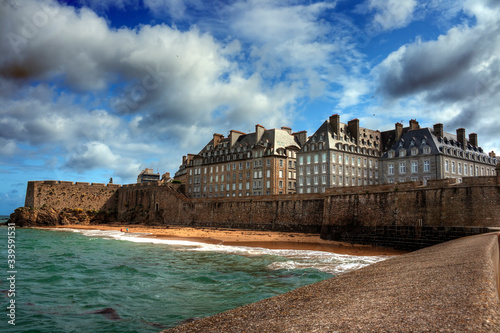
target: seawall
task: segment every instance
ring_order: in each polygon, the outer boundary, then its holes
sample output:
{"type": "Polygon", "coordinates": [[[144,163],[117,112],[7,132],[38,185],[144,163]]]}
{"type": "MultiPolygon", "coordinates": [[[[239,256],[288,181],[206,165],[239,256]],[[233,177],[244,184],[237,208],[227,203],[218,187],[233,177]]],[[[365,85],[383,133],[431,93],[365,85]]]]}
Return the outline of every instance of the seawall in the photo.
{"type": "Polygon", "coordinates": [[[463,183],[457,185],[451,180],[430,181],[427,185],[417,182],[388,185],[341,188],[330,189],[324,194],[305,194],[251,197],[237,197],[190,199],[183,194],[182,185],[154,183],[123,185],[112,185],[48,181],[27,183],[26,207],[37,208],[45,206],[58,210],[70,207],[87,210],[104,211],[115,221],[134,223],[281,231],[319,233],[323,239],[391,247],[407,250],[414,250],[453,239],[486,232],[491,228],[500,227],[500,176],[465,178],[463,183]]]}
{"type": "Polygon", "coordinates": [[[352,272],[311,285],[299,288],[288,293],[202,319],[165,331],[170,333],[193,332],[500,332],[499,268],[499,244],[497,232],[454,240],[389,259],[352,272]]]}

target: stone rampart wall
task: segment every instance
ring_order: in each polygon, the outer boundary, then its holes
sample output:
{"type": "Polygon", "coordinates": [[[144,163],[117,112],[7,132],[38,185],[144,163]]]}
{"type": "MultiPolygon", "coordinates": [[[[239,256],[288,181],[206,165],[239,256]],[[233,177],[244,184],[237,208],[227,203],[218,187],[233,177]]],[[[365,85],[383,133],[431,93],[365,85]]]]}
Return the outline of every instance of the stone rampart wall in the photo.
{"type": "Polygon", "coordinates": [[[107,211],[113,211],[117,209],[118,190],[122,186],[114,184],[88,183],[78,182],[75,183],[67,181],[28,181],[25,206],[39,208],[45,206],[60,210],[66,208],[77,208],[86,210],[107,211]]]}
{"type": "Polygon", "coordinates": [[[51,206],[55,209],[78,208],[87,210],[116,211],[119,221],[128,223],[164,224],[190,226],[317,233],[326,239],[413,249],[451,239],[483,232],[489,227],[500,227],[500,188],[497,177],[480,177],[476,178],[464,178],[463,184],[456,184],[451,179],[431,181],[425,186],[420,182],[387,185],[354,187],[328,190],[326,194],[314,194],[192,199],[187,198],[177,184],[150,183],[125,185],[77,183],[56,181],[28,182],[26,206],[33,207],[51,206]]]}

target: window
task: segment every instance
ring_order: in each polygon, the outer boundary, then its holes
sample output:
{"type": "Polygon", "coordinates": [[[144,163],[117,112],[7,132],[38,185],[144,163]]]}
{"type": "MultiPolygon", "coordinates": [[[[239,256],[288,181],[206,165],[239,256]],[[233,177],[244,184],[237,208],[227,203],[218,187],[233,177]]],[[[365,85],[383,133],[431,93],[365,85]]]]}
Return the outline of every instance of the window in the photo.
{"type": "Polygon", "coordinates": [[[418,162],[416,161],[412,161],[411,164],[411,172],[413,173],[417,173],[418,171],[418,162]]]}
{"type": "Polygon", "coordinates": [[[394,156],[394,151],[389,151],[388,154],[388,158],[393,158],[394,156]]]}
{"type": "Polygon", "coordinates": [[[299,159],[299,165],[303,165],[303,156],[300,156],[299,159]]]}
{"type": "Polygon", "coordinates": [[[406,156],[406,150],[402,149],[399,151],[399,156],[402,157],[406,156]]]}
{"type": "Polygon", "coordinates": [[[455,163],[456,162],[452,161],[451,166],[452,173],[455,173],[456,171],[455,167],[455,163]]]}
{"type": "Polygon", "coordinates": [[[424,172],[430,172],[430,160],[424,160],[424,172]]]}
{"type": "Polygon", "coordinates": [[[307,164],[310,164],[311,162],[311,157],[309,154],[307,157],[307,164]]]}
{"type": "Polygon", "coordinates": [[[318,163],[319,161],[319,156],[320,155],[316,154],[314,156],[314,163],[318,163]]]}
{"type": "Polygon", "coordinates": [[[445,160],[445,172],[449,172],[449,161],[447,160],[445,160]]]}
{"type": "Polygon", "coordinates": [[[270,159],[266,159],[266,166],[269,167],[271,166],[271,160],[270,159]]]}
{"type": "Polygon", "coordinates": [[[322,155],[322,161],[324,164],[327,160],[327,155],[328,154],[324,153],[322,155]]]}
{"type": "Polygon", "coordinates": [[[346,155],[344,161],[345,159],[345,163],[343,164],[348,165],[349,163],[349,157],[347,156],[346,155]]]}
{"type": "Polygon", "coordinates": [[[314,176],[314,185],[318,185],[318,176],[314,176]]]}
{"type": "Polygon", "coordinates": [[[416,148],[412,148],[411,151],[411,155],[414,156],[418,154],[418,149],[416,148]]]}
{"type": "MultiPolygon", "coordinates": [[[[266,177],[270,178],[268,177],[272,176],[270,174],[270,170],[266,170],[266,177]]],[[[280,171],[281,173],[281,170],[280,171]]]]}
{"type": "Polygon", "coordinates": [[[270,188],[271,186],[270,187],[270,182],[268,179],[266,182],[266,188],[270,188]]]}
{"type": "Polygon", "coordinates": [[[430,154],[431,150],[430,147],[427,146],[423,148],[423,153],[426,154],[430,154]]]}
{"type": "MultiPolygon", "coordinates": [[[[279,166],[282,167],[283,167],[283,161],[281,158],[279,161],[279,166]]],[[[270,164],[269,165],[270,167],[270,164]]]]}
{"type": "Polygon", "coordinates": [[[282,189],[283,187],[283,182],[281,179],[279,182],[279,188],[282,189]]]}
{"type": "Polygon", "coordinates": [[[279,178],[283,178],[283,170],[279,170],[279,178]]]}
{"type": "Polygon", "coordinates": [[[326,176],[324,174],[321,179],[322,179],[322,184],[326,184],[327,180],[326,176]]]}
{"type": "Polygon", "coordinates": [[[358,157],[358,167],[362,166],[361,165],[361,158],[358,157]]]}
{"type": "Polygon", "coordinates": [[[318,172],[318,165],[314,165],[314,173],[317,174],[318,172]]]}
{"type": "Polygon", "coordinates": [[[303,175],[303,167],[299,167],[299,175],[303,175]]]}
{"type": "Polygon", "coordinates": [[[464,171],[464,175],[468,175],[468,166],[465,162],[464,164],[463,171],[464,171]]]}
{"type": "Polygon", "coordinates": [[[388,173],[389,175],[393,175],[394,173],[394,165],[393,163],[389,163],[388,166],[388,173]]]}
{"type": "Polygon", "coordinates": [[[326,166],[328,165],[324,164],[322,166],[322,173],[326,173],[326,166]]]}
{"type": "Polygon", "coordinates": [[[401,162],[399,165],[399,173],[401,174],[405,174],[406,172],[406,164],[405,162],[401,162]]]}

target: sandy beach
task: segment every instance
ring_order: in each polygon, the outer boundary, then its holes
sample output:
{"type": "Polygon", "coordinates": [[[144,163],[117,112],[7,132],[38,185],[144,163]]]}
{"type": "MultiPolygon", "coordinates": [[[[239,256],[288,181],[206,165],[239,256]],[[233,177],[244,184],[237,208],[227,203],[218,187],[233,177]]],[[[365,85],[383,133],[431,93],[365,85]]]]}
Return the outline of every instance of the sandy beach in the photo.
{"type": "Polygon", "coordinates": [[[183,240],[213,244],[236,246],[261,247],[271,249],[289,249],[323,251],[341,254],[365,256],[394,255],[403,254],[407,252],[388,248],[375,247],[370,245],[361,245],[330,241],[321,239],[318,234],[307,234],[283,232],[259,231],[213,228],[196,228],[173,226],[158,226],[130,225],[110,224],[108,225],[67,225],[51,227],[49,228],[63,228],[97,230],[113,230],[126,232],[127,228],[129,233],[147,233],[146,237],[183,240]]]}

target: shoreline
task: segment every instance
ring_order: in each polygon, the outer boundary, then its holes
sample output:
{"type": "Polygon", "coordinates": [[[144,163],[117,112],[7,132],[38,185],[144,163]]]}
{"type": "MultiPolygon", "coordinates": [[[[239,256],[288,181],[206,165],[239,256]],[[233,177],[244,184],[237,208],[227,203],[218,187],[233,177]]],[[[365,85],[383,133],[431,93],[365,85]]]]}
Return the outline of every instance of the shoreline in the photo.
{"type": "Polygon", "coordinates": [[[409,252],[390,248],[378,247],[370,245],[363,245],[332,241],[325,240],[320,238],[319,234],[308,234],[289,232],[265,231],[244,230],[220,228],[213,228],[201,227],[197,228],[176,226],[156,226],[117,224],[95,225],[72,225],[43,226],[35,227],[41,229],[74,229],[97,230],[107,230],[124,231],[128,228],[128,233],[146,233],[145,238],[154,238],[174,240],[179,240],[231,246],[259,247],[263,248],[272,249],[304,250],[328,252],[347,255],[362,256],[368,256],[399,255],[409,252]]]}

